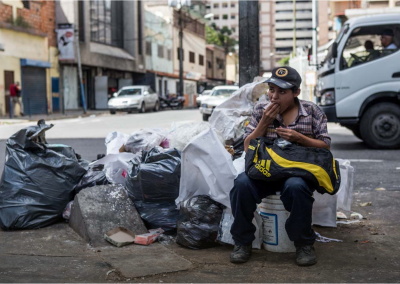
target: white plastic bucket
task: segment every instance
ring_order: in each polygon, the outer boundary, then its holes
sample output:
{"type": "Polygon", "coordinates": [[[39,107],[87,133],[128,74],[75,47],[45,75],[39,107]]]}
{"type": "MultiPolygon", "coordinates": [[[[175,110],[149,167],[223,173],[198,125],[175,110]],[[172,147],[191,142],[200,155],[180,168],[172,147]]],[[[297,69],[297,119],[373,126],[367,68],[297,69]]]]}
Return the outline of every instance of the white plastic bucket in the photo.
{"type": "Polygon", "coordinates": [[[259,206],[260,210],[260,214],[263,220],[263,245],[266,250],[273,252],[287,253],[296,251],[294,244],[289,238],[285,229],[285,223],[288,218],[290,214],[288,211],[286,211],[282,202],[280,199],[280,195],[272,195],[262,200],[262,202],[259,206]]]}

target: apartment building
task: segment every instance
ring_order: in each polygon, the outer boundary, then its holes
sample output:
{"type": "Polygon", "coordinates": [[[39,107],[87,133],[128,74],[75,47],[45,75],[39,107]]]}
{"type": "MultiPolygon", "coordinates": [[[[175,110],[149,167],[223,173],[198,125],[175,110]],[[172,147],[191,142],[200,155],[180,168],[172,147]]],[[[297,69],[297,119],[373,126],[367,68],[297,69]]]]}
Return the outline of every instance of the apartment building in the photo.
{"type": "Polygon", "coordinates": [[[207,89],[210,89],[215,86],[221,85],[226,83],[226,56],[224,48],[214,45],[207,45],[206,56],[206,69],[207,85],[207,89]]]}
{"type": "MultiPolygon", "coordinates": [[[[58,53],[55,29],[55,1],[30,1],[4,0],[0,2],[0,42],[2,46],[0,54],[0,116],[10,113],[9,86],[18,81],[21,87],[21,95],[25,114],[28,115],[51,113],[53,109],[52,104],[53,100],[52,89],[57,90],[58,84],[52,84],[58,81],[58,66],[57,57],[58,53]]],[[[14,115],[21,113],[18,106],[13,111],[14,115]]]]}

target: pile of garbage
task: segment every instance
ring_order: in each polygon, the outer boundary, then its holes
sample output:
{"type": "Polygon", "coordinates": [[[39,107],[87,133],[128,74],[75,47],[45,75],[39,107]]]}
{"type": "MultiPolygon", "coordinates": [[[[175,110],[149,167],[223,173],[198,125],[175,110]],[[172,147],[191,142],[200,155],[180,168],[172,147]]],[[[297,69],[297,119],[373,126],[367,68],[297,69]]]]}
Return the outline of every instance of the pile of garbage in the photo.
{"type": "MultiPolygon", "coordinates": [[[[136,243],[148,245],[158,238],[169,241],[169,235],[176,236],[176,242],[186,248],[199,249],[215,246],[219,243],[233,244],[230,228],[233,221],[229,196],[236,177],[244,171],[244,146],[243,135],[257,100],[265,100],[266,85],[260,81],[243,86],[227,101],[215,109],[209,123],[173,124],[170,130],[160,129],[141,129],[130,134],[111,132],[105,139],[106,155],[99,155],[97,160],[90,163],[80,158],[70,146],[47,144],[44,133],[53,127],[42,120],[36,126],[23,129],[9,138],[6,143],[6,163],[0,185],[0,225],[3,230],[34,229],[50,225],[59,221],[63,217],[69,220],[75,195],[92,187],[110,184],[119,185],[133,204],[150,233],[137,236],[136,243]]],[[[261,217],[255,212],[254,224],[258,232],[252,247],[261,248],[262,242],[261,217]]],[[[123,228],[109,234],[121,234],[123,228]]],[[[135,238],[129,235],[125,236],[133,243],[135,238]]]]}

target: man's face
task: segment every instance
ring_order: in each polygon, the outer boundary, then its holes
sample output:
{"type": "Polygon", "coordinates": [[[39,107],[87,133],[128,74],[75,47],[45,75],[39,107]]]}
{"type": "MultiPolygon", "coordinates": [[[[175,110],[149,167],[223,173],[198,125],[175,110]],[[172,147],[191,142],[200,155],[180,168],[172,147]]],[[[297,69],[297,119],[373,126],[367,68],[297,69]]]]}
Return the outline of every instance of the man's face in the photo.
{"type": "Polygon", "coordinates": [[[386,47],[390,45],[392,41],[393,37],[388,35],[382,35],[381,38],[381,43],[383,47],[386,47]]]}
{"type": "Polygon", "coordinates": [[[286,111],[288,107],[290,107],[294,102],[294,98],[298,96],[300,92],[300,88],[295,94],[291,89],[285,89],[281,88],[274,84],[270,83],[269,84],[269,88],[268,95],[271,102],[274,103],[278,104],[280,107],[280,114],[286,111]]]}

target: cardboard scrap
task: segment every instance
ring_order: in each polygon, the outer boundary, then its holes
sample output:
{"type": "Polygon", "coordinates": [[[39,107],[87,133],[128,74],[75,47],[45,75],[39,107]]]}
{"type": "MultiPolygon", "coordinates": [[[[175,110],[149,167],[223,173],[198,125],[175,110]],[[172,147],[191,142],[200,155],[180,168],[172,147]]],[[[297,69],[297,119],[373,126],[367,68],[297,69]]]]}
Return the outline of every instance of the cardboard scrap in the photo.
{"type": "Polygon", "coordinates": [[[135,244],[148,245],[152,244],[153,242],[157,240],[158,236],[160,236],[164,231],[161,228],[157,229],[150,229],[148,234],[136,235],[135,240],[134,239],[135,244]]]}

